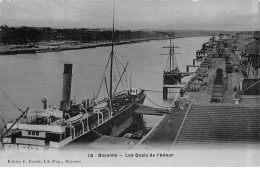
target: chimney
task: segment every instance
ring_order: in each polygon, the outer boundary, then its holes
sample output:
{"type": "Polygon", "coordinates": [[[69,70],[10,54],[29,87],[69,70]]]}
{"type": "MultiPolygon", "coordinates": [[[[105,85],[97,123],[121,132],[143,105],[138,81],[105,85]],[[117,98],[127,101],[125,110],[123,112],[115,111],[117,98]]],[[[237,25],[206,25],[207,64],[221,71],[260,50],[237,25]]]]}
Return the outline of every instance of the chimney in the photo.
{"type": "Polygon", "coordinates": [[[83,100],[82,103],[83,108],[86,109],[87,108],[86,104],[86,100],[83,100]]]}
{"type": "Polygon", "coordinates": [[[41,100],[43,104],[43,109],[47,109],[47,99],[46,98],[42,98],[42,100],[41,100]]]}
{"type": "Polygon", "coordinates": [[[62,98],[64,99],[64,107],[66,107],[62,109],[66,109],[65,110],[69,108],[70,108],[70,103],[71,89],[72,73],[72,64],[64,64],[63,82],[62,98]]]}

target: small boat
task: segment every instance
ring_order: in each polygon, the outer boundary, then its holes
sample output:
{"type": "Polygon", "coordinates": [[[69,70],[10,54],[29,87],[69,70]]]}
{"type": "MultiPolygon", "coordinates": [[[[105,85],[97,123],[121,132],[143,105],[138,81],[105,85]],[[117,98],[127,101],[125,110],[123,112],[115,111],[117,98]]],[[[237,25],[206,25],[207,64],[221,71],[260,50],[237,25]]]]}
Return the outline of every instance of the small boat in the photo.
{"type": "Polygon", "coordinates": [[[132,137],[134,135],[132,133],[128,133],[126,134],[121,138],[125,138],[128,139],[132,137]]]}
{"type": "Polygon", "coordinates": [[[142,130],[138,130],[138,131],[134,133],[131,137],[132,139],[136,139],[140,140],[142,138],[144,131],[142,130]]]}

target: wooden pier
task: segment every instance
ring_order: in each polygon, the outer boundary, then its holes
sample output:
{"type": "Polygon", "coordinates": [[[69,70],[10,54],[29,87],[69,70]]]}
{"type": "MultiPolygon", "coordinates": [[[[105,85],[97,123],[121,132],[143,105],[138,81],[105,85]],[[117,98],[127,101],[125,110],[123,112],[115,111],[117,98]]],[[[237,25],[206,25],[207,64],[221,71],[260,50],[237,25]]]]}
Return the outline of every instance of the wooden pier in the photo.
{"type": "Polygon", "coordinates": [[[143,105],[139,104],[137,104],[138,108],[133,112],[138,115],[138,114],[145,115],[143,114],[148,115],[156,115],[161,116],[167,114],[172,114],[172,112],[170,110],[166,109],[153,108],[153,107],[143,105]]]}
{"type": "MultiPolygon", "coordinates": [[[[163,99],[167,99],[168,97],[168,93],[169,93],[168,89],[181,89],[185,87],[186,85],[181,83],[180,84],[176,84],[172,85],[166,84],[163,85],[163,99]]],[[[181,72],[181,75],[184,76],[189,76],[195,73],[196,72],[181,72]]],[[[180,92],[176,92],[174,93],[178,93],[180,92]]]]}
{"type": "Polygon", "coordinates": [[[199,65],[187,65],[186,67],[186,71],[189,72],[189,68],[192,67],[199,67],[199,65]]]}

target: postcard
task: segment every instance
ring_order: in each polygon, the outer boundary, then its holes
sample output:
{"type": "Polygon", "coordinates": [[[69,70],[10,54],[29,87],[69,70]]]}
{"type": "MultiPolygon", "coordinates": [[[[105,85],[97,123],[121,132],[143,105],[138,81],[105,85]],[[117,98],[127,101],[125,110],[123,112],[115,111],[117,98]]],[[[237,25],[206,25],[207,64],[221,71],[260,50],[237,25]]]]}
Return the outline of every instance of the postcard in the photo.
{"type": "Polygon", "coordinates": [[[260,0],[101,0],[0,0],[0,137],[0,166],[5,167],[136,167],[219,167],[225,166],[246,167],[259,166],[260,146],[260,0]]]}

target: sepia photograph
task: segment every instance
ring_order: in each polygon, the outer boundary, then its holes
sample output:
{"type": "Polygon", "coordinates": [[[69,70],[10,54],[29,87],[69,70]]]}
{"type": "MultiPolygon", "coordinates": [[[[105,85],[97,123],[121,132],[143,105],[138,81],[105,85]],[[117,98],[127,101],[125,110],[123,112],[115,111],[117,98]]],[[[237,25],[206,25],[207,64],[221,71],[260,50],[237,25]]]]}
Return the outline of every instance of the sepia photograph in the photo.
{"type": "Polygon", "coordinates": [[[0,0],[0,167],[258,167],[260,154],[260,0],[0,0]]]}

